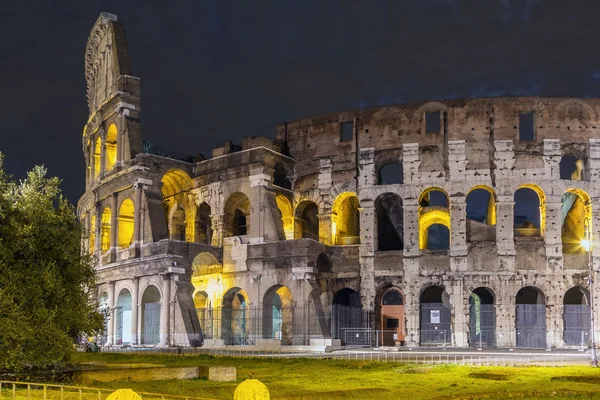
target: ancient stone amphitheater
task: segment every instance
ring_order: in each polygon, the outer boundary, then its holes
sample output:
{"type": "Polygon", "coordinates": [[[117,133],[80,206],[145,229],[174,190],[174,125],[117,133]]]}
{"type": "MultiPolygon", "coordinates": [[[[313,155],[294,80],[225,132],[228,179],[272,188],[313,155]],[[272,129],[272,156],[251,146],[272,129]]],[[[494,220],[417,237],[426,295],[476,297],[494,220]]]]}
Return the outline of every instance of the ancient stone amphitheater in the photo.
{"type": "Polygon", "coordinates": [[[600,194],[600,99],[551,98],[486,98],[425,102],[322,115],[279,124],[274,139],[246,137],[239,146],[227,141],[213,150],[211,157],[182,155],[153,147],[142,139],[140,120],[140,80],[131,74],[124,28],[112,15],[101,14],[90,34],[85,56],[89,118],[82,135],[87,170],[86,189],[77,210],[89,233],[85,243],[96,262],[99,307],[109,316],[103,344],[110,346],[338,345],[377,346],[587,347],[590,340],[589,273],[591,261],[597,270],[600,259],[599,245],[587,251],[600,229],[597,207],[600,194]]]}

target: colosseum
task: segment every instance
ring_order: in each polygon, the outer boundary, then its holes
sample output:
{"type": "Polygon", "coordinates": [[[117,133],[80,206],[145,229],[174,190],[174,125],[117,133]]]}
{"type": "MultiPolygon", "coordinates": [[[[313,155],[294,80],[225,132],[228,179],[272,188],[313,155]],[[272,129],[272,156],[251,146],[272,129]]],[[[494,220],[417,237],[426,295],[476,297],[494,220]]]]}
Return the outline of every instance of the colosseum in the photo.
{"type": "Polygon", "coordinates": [[[274,139],[245,137],[240,146],[228,141],[213,149],[211,157],[182,155],[155,147],[141,137],[140,79],[132,75],[124,29],[114,15],[102,13],[88,37],[85,60],[89,114],[82,141],[87,170],[85,191],[78,204],[78,214],[89,232],[84,243],[94,257],[99,308],[109,316],[102,343],[107,346],[393,346],[577,348],[590,345],[590,271],[599,269],[600,249],[592,246],[592,232],[599,233],[600,219],[591,206],[600,204],[600,99],[517,97],[434,101],[328,114],[278,124],[274,139]]]}

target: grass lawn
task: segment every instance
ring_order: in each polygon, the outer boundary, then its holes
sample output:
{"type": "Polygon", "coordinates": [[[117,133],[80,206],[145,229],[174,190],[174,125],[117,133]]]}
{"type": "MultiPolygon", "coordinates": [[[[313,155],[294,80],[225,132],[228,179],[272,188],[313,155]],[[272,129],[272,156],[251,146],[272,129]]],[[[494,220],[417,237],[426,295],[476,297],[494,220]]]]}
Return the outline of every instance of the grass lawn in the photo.
{"type": "Polygon", "coordinates": [[[96,353],[76,353],[75,363],[98,361],[114,364],[154,364],[170,366],[236,366],[238,379],[235,383],[212,382],[204,379],[139,382],[118,382],[119,377],[115,375],[115,382],[107,383],[93,382],[87,386],[106,388],[129,388],[139,391],[225,399],[232,400],[235,387],[252,373],[269,388],[272,399],[362,399],[366,400],[399,399],[505,399],[509,398],[530,399],[581,399],[600,398],[600,370],[586,367],[473,367],[446,365],[431,366],[394,363],[328,360],[296,359],[255,359],[202,356],[185,357],[96,353]]]}

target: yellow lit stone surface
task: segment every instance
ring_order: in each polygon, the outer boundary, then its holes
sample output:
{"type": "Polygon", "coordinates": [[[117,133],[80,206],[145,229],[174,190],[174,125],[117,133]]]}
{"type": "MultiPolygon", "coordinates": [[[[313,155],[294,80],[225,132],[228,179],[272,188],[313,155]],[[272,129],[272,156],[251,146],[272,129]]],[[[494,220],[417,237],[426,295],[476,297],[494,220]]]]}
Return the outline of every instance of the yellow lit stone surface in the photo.
{"type": "Polygon", "coordinates": [[[259,381],[255,379],[247,379],[239,385],[236,389],[234,393],[234,400],[269,400],[270,398],[269,392],[267,388],[264,384],[259,381]]]}
{"type": "Polygon", "coordinates": [[[130,389],[119,389],[109,395],[106,399],[107,400],[142,400],[142,397],[132,390],[130,389]]]}

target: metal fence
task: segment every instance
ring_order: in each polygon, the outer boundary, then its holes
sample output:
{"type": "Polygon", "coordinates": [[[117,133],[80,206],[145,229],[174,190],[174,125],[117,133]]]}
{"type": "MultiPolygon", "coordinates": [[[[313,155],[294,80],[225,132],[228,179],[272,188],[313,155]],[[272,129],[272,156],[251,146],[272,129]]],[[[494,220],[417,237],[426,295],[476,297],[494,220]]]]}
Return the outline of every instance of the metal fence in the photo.
{"type": "Polygon", "coordinates": [[[516,304],[516,335],[517,333],[516,344],[517,347],[535,348],[545,348],[547,344],[546,319],[546,306],[543,304],[516,304]]]}
{"type": "Polygon", "coordinates": [[[452,341],[451,320],[451,311],[445,304],[441,303],[421,303],[420,342],[423,345],[440,345],[445,346],[446,344],[451,345],[452,341]]]}

